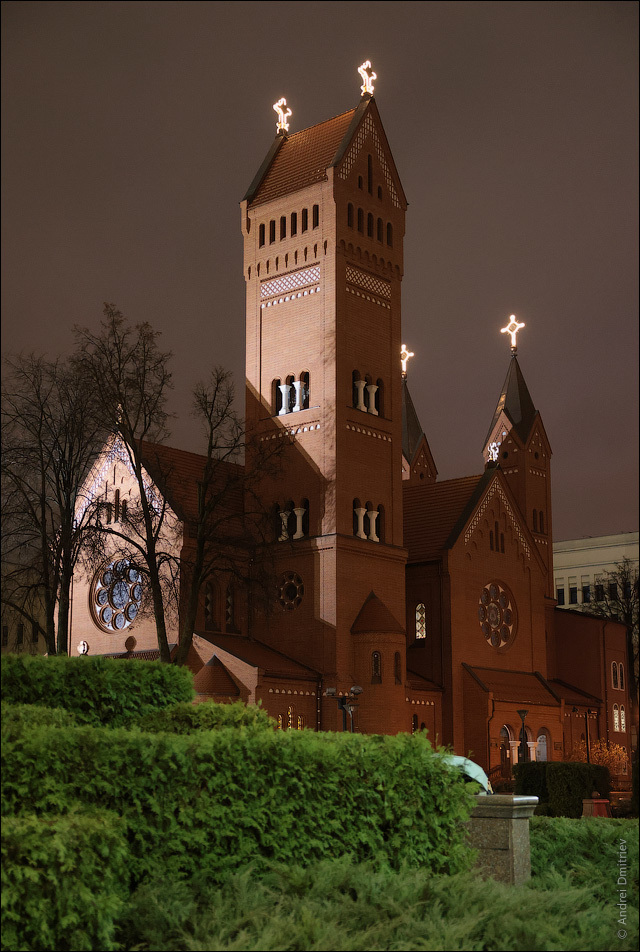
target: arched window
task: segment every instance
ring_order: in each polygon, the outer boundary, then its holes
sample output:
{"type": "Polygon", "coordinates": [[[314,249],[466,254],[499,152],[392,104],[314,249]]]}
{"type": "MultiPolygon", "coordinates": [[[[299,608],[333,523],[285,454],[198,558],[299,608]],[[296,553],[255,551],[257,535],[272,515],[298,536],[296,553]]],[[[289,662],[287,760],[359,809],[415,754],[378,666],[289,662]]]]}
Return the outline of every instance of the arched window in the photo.
{"type": "Polygon", "coordinates": [[[225,626],[227,632],[236,632],[236,615],[235,592],[233,583],[231,581],[226,589],[225,610],[225,626]]]}
{"type": "Polygon", "coordinates": [[[624,690],[625,686],[624,681],[624,667],[622,663],[620,663],[619,666],[619,685],[621,690],[624,690]]]}
{"type": "Polygon", "coordinates": [[[283,730],[283,715],[278,713],[277,718],[277,729],[282,730],[283,730]]]}
{"type": "Polygon", "coordinates": [[[377,228],[376,237],[378,241],[382,243],[384,239],[384,231],[383,222],[381,218],[377,218],[377,228]]]}
{"type": "Polygon", "coordinates": [[[544,515],[542,511],[540,511],[539,515],[539,519],[540,533],[543,534],[545,533],[544,522],[544,515]]]}
{"type": "Polygon", "coordinates": [[[359,408],[360,398],[359,394],[359,390],[357,386],[357,382],[361,380],[360,372],[357,369],[352,372],[352,404],[354,408],[359,408]]]}
{"type": "Polygon", "coordinates": [[[308,409],[310,404],[310,375],[308,371],[303,371],[300,375],[300,379],[302,386],[301,405],[302,409],[308,409]]]}
{"type": "Polygon", "coordinates": [[[265,235],[265,225],[263,222],[259,227],[259,247],[264,247],[266,238],[265,235]]]}
{"type": "Polygon", "coordinates": [[[537,533],[538,531],[538,517],[537,510],[533,508],[533,531],[537,533]]]}
{"type": "Polygon", "coordinates": [[[362,208],[357,208],[357,228],[358,232],[363,233],[364,231],[364,213],[362,208]]]}
{"type": "Polygon", "coordinates": [[[613,708],[613,725],[614,731],[620,731],[620,717],[618,705],[614,703],[613,708]]]}
{"type": "Polygon", "coordinates": [[[426,608],[424,603],[420,603],[416,606],[415,613],[415,635],[416,639],[426,639],[426,608]]]}
{"type": "Polygon", "coordinates": [[[537,738],[536,760],[540,762],[546,762],[549,758],[548,756],[550,747],[548,731],[544,728],[539,731],[537,738]]]}
{"type": "Polygon", "coordinates": [[[127,499],[123,499],[121,503],[120,514],[122,523],[127,520],[128,512],[128,503],[127,499]]]}
{"type": "Polygon", "coordinates": [[[357,181],[359,190],[360,189],[363,189],[363,178],[360,174],[357,181]]]}
{"type": "Polygon", "coordinates": [[[371,683],[382,683],[382,672],[381,667],[382,663],[381,654],[379,651],[374,651],[371,656],[371,683]]]}
{"type": "Polygon", "coordinates": [[[290,232],[291,236],[295,236],[297,233],[297,212],[292,212],[290,222],[290,232]]]}
{"type": "Polygon", "coordinates": [[[269,225],[269,242],[274,243],[276,239],[276,224],[275,220],[270,220],[269,225]]]}
{"type": "Polygon", "coordinates": [[[309,536],[309,527],[310,505],[308,498],[303,498],[301,502],[301,508],[305,509],[302,519],[302,531],[304,536],[307,537],[309,536]]]}
{"type": "Polygon", "coordinates": [[[624,705],[620,705],[620,729],[622,732],[626,732],[626,714],[624,705]]]}
{"type": "Polygon", "coordinates": [[[367,236],[373,239],[374,235],[374,217],[372,213],[368,213],[367,218],[367,236]]]}
{"type": "Polygon", "coordinates": [[[282,408],[282,393],[280,388],[281,384],[281,378],[275,378],[272,385],[272,403],[273,415],[278,415],[282,408]]]}
{"type": "Polygon", "coordinates": [[[417,732],[418,730],[418,717],[415,713],[412,717],[411,726],[411,733],[413,734],[417,732]]]}
{"type": "Polygon", "coordinates": [[[505,551],[505,549],[504,534],[500,532],[500,551],[503,555],[505,551]]]}
{"type": "Polygon", "coordinates": [[[209,581],[205,584],[204,591],[204,622],[205,630],[210,631],[219,631],[217,586],[213,582],[209,581]]]}
{"type": "Polygon", "coordinates": [[[295,405],[295,388],[293,387],[294,379],[294,375],[288,375],[285,382],[289,388],[288,393],[288,404],[286,407],[286,413],[292,412],[293,408],[295,405]]]}
{"type": "Polygon", "coordinates": [[[490,546],[490,550],[493,551],[494,549],[494,535],[493,530],[490,530],[489,535],[490,546]]]}
{"type": "Polygon", "coordinates": [[[400,652],[395,652],[394,657],[394,678],[396,684],[402,684],[402,663],[401,656],[400,652]]]}
{"type": "Polygon", "coordinates": [[[319,204],[314,204],[312,208],[312,223],[315,230],[319,225],[319,204]]]}
{"type": "Polygon", "coordinates": [[[354,226],[354,207],[352,203],[348,203],[347,210],[347,223],[348,227],[353,228],[354,226]]]}
{"type": "Polygon", "coordinates": [[[612,662],[611,668],[612,682],[612,687],[617,690],[619,686],[618,677],[618,666],[616,662],[612,662]]]}
{"type": "Polygon", "coordinates": [[[369,193],[372,194],[373,188],[373,177],[372,160],[372,156],[369,154],[367,157],[367,188],[369,193]]]}
{"type": "Polygon", "coordinates": [[[393,228],[391,223],[387,223],[387,245],[391,248],[393,245],[393,228]]]}
{"type": "Polygon", "coordinates": [[[286,239],[287,227],[287,219],[284,215],[280,217],[280,240],[286,239]]]}
{"type": "Polygon", "coordinates": [[[298,715],[297,718],[297,730],[301,730],[304,729],[304,716],[302,715],[298,715]]]}
{"type": "Polygon", "coordinates": [[[384,384],[382,378],[378,378],[376,381],[377,389],[375,396],[375,406],[379,416],[384,416],[384,384]]]}
{"type": "Polygon", "coordinates": [[[304,234],[308,229],[308,209],[304,208],[301,213],[301,230],[304,234]]]}
{"type": "Polygon", "coordinates": [[[379,505],[377,508],[378,514],[376,528],[377,535],[380,542],[385,542],[385,533],[386,529],[385,524],[385,509],[384,505],[379,505]]]}

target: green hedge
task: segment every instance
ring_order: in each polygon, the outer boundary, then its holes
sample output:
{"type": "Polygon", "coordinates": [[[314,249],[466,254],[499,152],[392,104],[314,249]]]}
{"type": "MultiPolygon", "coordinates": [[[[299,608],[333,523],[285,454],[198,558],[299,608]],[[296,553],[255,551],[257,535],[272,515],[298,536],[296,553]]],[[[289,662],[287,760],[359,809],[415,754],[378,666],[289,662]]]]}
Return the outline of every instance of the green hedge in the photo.
{"type": "Polygon", "coordinates": [[[194,697],[193,676],[186,668],[155,662],[138,662],[96,657],[69,658],[64,656],[46,657],[40,656],[4,655],[1,664],[1,687],[3,700],[16,704],[34,704],[71,711],[80,724],[120,726],[137,717],[178,702],[190,701],[194,697]]]}
{"type": "Polygon", "coordinates": [[[3,738],[7,732],[20,731],[42,726],[63,727],[77,726],[77,720],[72,712],[63,709],[47,707],[35,704],[13,704],[2,700],[1,708],[2,726],[2,732],[3,738]]]}
{"type": "Polygon", "coordinates": [[[9,738],[3,745],[3,813],[64,813],[77,803],[116,811],[125,819],[132,856],[131,869],[136,883],[160,867],[169,875],[204,872],[218,881],[241,864],[262,859],[306,864],[320,858],[351,853],[356,859],[381,858],[395,867],[403,862],[437,871],[455,871],[466,867],[471,860],[464,824],[472,804],[461,773],[447,766],[422,735],[389,737],[298,732],[219,730],[185,736],[141,733],[120,729],[39,727],[9,738]]]}
{"type": "Polygon", "coordinates": [[[583,799],[589,798],[596,789],[603,799],[609,799],[611,785],[610,775],[607,768],[599,765],[574,762],[539,762],[514,765],[514,773],[516,780],[515,794],[538,796],[543,812],[556,817],[578,818],[582,816],[583,808],[583,799]]]}
{"type": "Polygon", "coordinates": [[[159,711],[150,713],[136,720],[130,726],[151,733],[167,732],[181,734],[188,734],[200,731],[219,730],[223,728],[238,728],[250,731],[274,730],[277,724],[260,707],[248,706],[241,702],[226,704],[211,702],[205,702],[196,705],[185,703],[176,704],[159,711]]]}
{"type": "Polygon", "coordinates": [[[128,857],[124,822],[114,814],[99,815],[73,814],[51,818],[28,816],[3,818],[2,830],[2,948],[8,950],[112,950],[120,948],[115,939],[116,923],[129,896],[128,857]]]}

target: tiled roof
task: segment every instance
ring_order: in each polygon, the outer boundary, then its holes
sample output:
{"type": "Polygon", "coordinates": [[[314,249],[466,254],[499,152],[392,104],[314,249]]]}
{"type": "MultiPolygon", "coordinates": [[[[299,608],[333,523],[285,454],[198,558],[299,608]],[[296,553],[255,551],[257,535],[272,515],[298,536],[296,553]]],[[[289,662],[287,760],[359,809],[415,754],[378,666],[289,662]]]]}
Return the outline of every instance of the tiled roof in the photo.
{"type": "Polygon", "coordinates": [[[365,633],[399,633],[404,634],[404,629],[380,599],[372,591],[367,598],[351,628],[352,634],[365,633]]]}
{"type": "Polygon", "coordinates": [[[355,115],[355,108],[338,116],[289,136],[284,137],[282,143],[251,200],[252,205],[262,204],[280,196],[297,191],[324,179],[326,175],[326,169],[331,165],[355,115]]]}
{"type": "Polygon", "coordinates": [[[234,656],[245,663],[263,670],[266,675],[276,677],[298,678],[302,680],[316,680],[318,676],[317,672],[258,641],[241,636],[198,630],[197,634],[205,640],[234,656]]]}
{"type": "Polygon", "coordinates": [[[513,425],[515,431],[521,441],[525,443],[535,419],[537,412],[518,363],[517,357],[513,355],[510,360],[509,367],[490,427],[485,440],[486,444],[502,411],[504,411],[513,425]]]}
{"type": "Polygon", "coordinates": [[[554,679],[549,681],[555,693],[560,697],[565,700],[565,703],[575,705],[579,704],[583,705],[588,704],[598,704],[602,703],[601,699],[580,690],[571,685],[559,680],[554,679]]]}
{"type": "Polygon", "coordinates": [[[428,692],[435,692],[442,694],[444,689],[434,682],[407,668],[406,678],[408,687],[413,690],[428,692]]]}
{"type": "Polygon", "coordinates": [[[198,694],[203,694],[236,698],[240,696],[240,690],[235,682],[220,660],[214,656],[207,664],[202,667],[194,679],[194,688],[198,694]]]}
{"type": "Polygon", "coordinates": [[[493,693],[495,700],[525,704],[536,704],[555,705],[559,703],[552,688],[539,672],[525,672],[488,668],[472,667],[463,663],[464,668],[469,672],[485,691],[493,693]]]}
{"type": "Polygon", "coordinates": [[[454,532],[460,522],[473,502],[487,485],[490,477],[486,474],[436,482],[427,481],[423,484],[403,487],[404,513],[404,545],[409,551],[409,562],[424,561],[437,558],[443,550],[455,542],[454,532]]]}
{"type": "MultiPolygon", "coordinates": [[[[198,485],[202,478],[207,457],[159,444],[145,443],[143,447],[143,459],[145,468],[158,487],[165,495],[172,508],[181,519],[192,522],[197,517],[198,497],[198,485]]],[[[215,482],[222,492],[222,505],[232,511],[242,512],[242,491],[241,478],[243,467],[237,464],[219,460],[215,465],[215,482]],[[228,489],[223,489],[228,483],[228,489]]]]}

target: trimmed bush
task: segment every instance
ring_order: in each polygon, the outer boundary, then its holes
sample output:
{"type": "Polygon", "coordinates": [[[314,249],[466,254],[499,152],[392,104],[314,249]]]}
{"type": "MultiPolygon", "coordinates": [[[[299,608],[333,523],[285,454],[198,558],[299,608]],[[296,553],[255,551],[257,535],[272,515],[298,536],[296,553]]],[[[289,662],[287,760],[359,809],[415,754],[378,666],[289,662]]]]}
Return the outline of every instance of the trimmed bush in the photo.
{"type": "Polygon", "coordinates": [[[2,825],[2,948],[9,950],[114,950],[120,948],[115,939],[116,921],[122,912],[129,894],[128,850],[124,834],[125,824],[114,814],[98,815],[72,814],[52,819],[30,816],[4,818],[2,825]]]}
{"type": "Polygon", "coordinates": [[[184,736],[89,728],[36,728],[3,743],[3,809],[7,814],[64,812],[76,803],[118,811],[126,822],[132,856],[131,869],[136,883],[161,867],[167,876],[202,872],[219,882],[241,864],[266,860],[306,863],[351,852],[358,860],[377,858],[395,868],[404,863],[438,872],[465,869],[471,861],[464,822],[469,816],[472,801],[459,770],[447,766],[422,735],[389,737],[299,732],[217,730],[184,736]]]}
{"type": "Polygon", "coordinates": [[[275,730],[276,724],[260,707],[248,706],[241,702],[230,704],[221,704],[208,701],[197,705],[186,703],[176,704],[159,711],[153,712],[133,722],[130,726],[151,733],[167,732],[179,734],[189,734],[200,731],[219,730],[223,728],[238,728],[253,731],[275,730]]]}
{"type": "Polygon", "coordinates": [[[41,726],[62,727],[77,726],[77,720],[71,712],[60,708],[52,708],[34,704],[12,704],[3,700],[1,706],[2,728],[2,736],[12,731],[22,731],[41,726]]]}
{"type": "Polygon", "coordinates": [[[87,657],[71,658],[64,656],[51,657],[18,655],[4,655],[1,664],[1,684],[3,700],[16,704],[34,704],[71,711],[80,724],[121,726],[134,718],[178,702],[190,701],[194,698],[193,677],[188,669],[158,662],[142,662],[118,660],[101,657],[87,657]]]}
{"type": "Polygon", "coordinates": [[[516,778],[516,794],[539,796],[541,808],[538,812],[557,817],[578,818],[582,816],[583,806],[582,800],[590,798],[596,789],[603,799],[609,799],[611,783],[608,769],[602,766],[576,762],[540,762],[514,765],[514,774],[516,778]]]}

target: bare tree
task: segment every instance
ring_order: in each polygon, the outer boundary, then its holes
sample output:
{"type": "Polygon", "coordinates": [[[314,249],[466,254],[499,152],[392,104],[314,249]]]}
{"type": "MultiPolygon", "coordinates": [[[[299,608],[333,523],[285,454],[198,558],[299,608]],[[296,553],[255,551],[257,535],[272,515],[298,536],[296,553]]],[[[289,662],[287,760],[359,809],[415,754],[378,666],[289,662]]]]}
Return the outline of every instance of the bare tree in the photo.
{"type": "Polygon", "coordinates": [[[87,520],[77,517],[81,490],[104,437],[103,424],[90,413],[86,389],[68,360],[49,361],[31,354],[6,360],[2,392],[2,433],[3,445],[2,478],[3,543],[2,552],[2,592],[3,612],[8,609],[30,623],[31,629],[43,634],[49,654],[68,653],[71,584],[87,520]]]}
{"type": "Polygon", "coordinates": [[[148,323],[131,324],[113,304],[105,304],[103,320],[97,333],[86,328],[75,328],[77,345],[74,361],[79,377],[88,382],[91,392],[98,395],[92,409],[97,419],[108,419],[115,428],[137,486],[137,503],[128,508],[126,527],[103,526],[99,519],[93,519],[88,551],[94,553],[103,547],[106,539],[120,543],[126,552],[132,552],[137,565],[143,570],[151,599],[161,661],[170,662],[170,654],[167,633],[167,607],[166,603],[167,571],[171,575],[172,553],[166,545],[166,538],[175,528],[170,523],[170,511],[160,487],[152,485],[145,469],[145,449],[149,441],[160,443],[167,437],[169,416],[165,404],[172,385],[169,364],[171,353],[160,350],[159,335],[148,323]]]}
{"type": "Polygon", "coordinates": [[[184,664],[192,643],[203,585],[217,577],[241,582],[248,595],[249,626],[258,600],[263,610],[267,610],[275,588],[270,570],[269,550],[273,540],[272,523],[259,498],[255,479],[278,471],[283,441],[247,444],[243,422],[234,410],[235,391],[230,373],[216,366],[206,384],[198,384],[193,393],[193,414],[202,424],[207,446],[198,480],[194,511],[187,515],[188,525],[187,540],[180,557],[181,604],[180,637],[175,663],[184,664]],[[248,451],[254,462],[250,472],[240,462],[248,451]]]}

